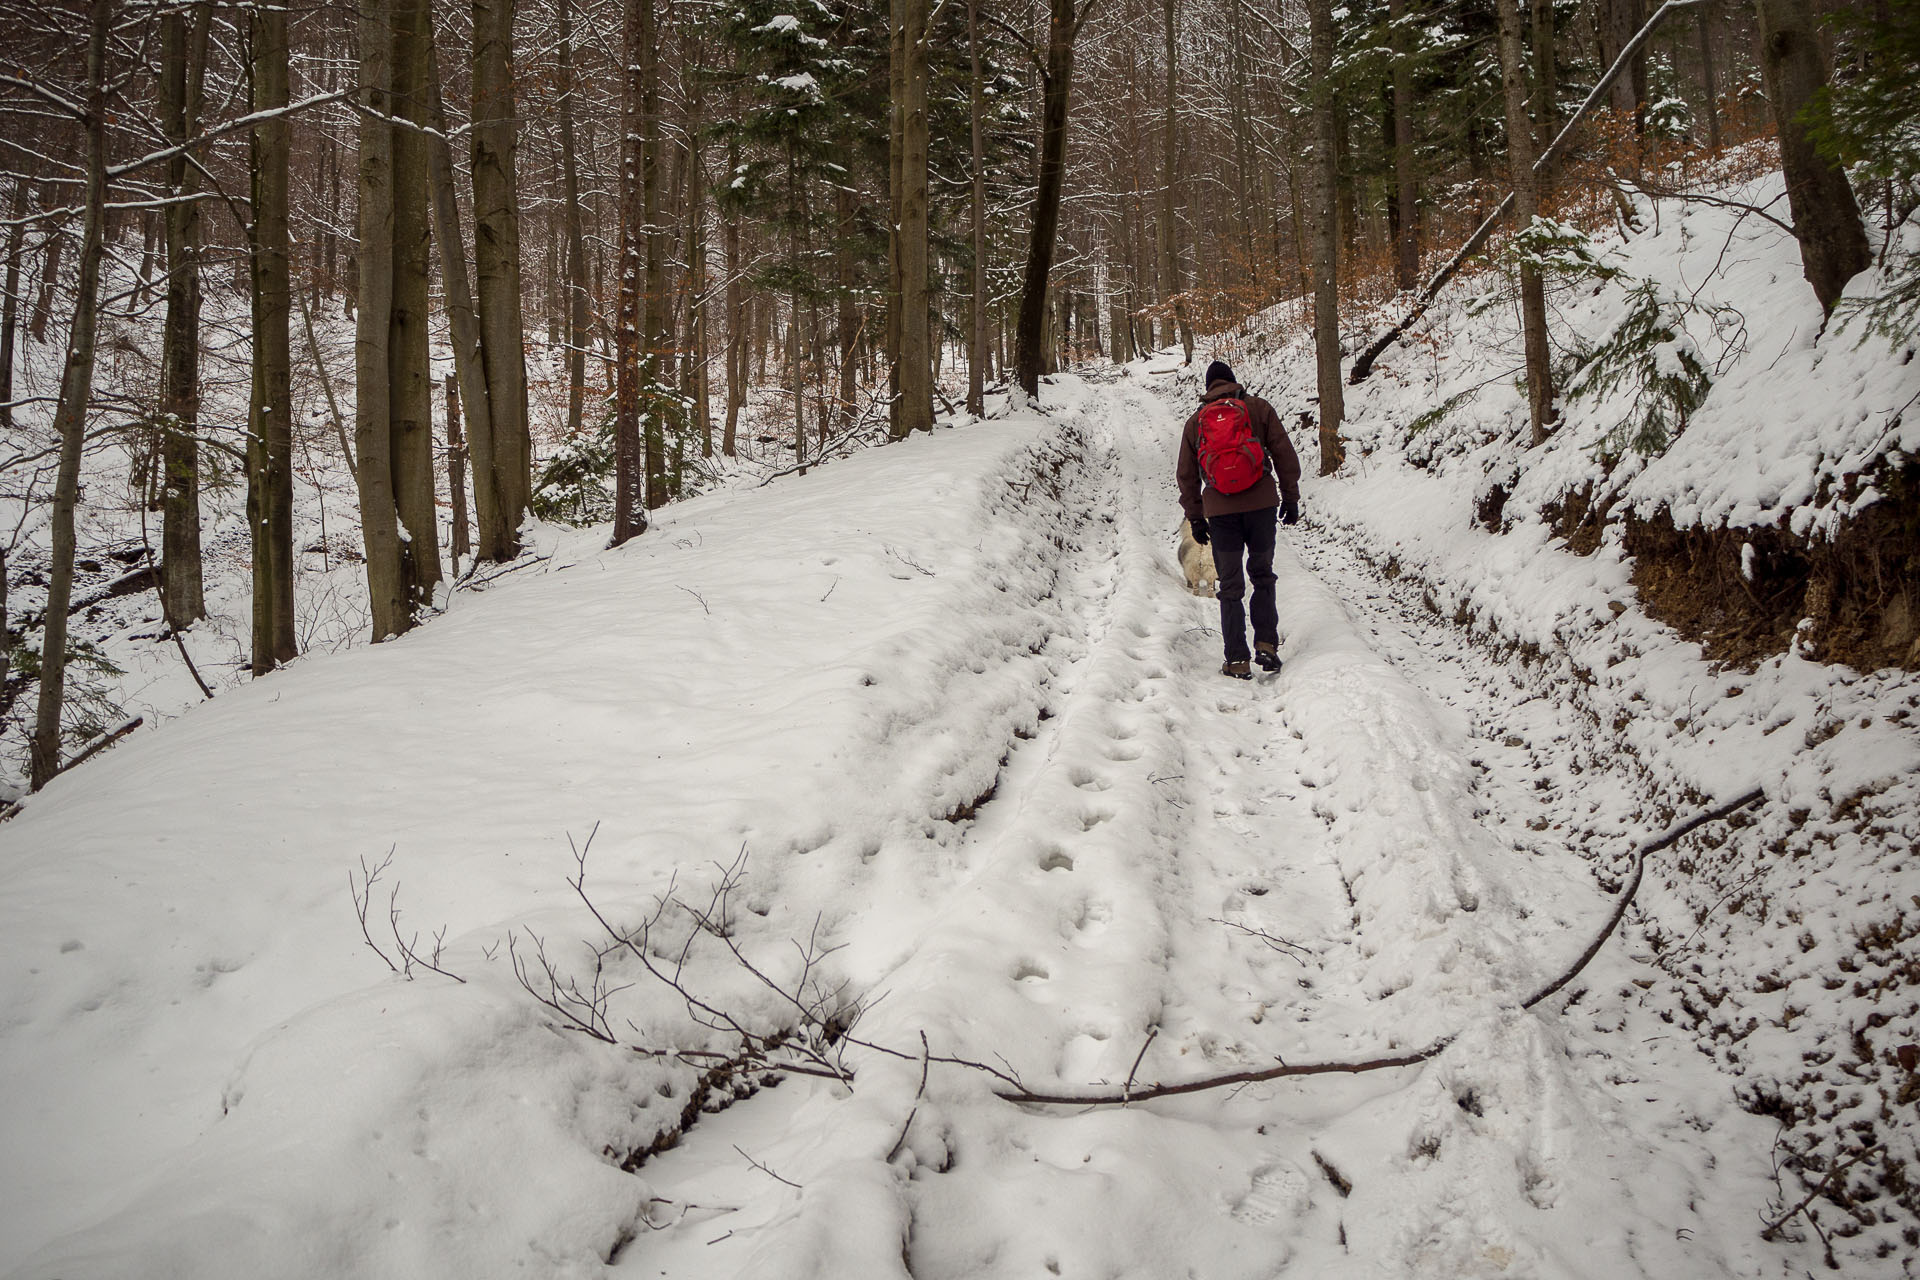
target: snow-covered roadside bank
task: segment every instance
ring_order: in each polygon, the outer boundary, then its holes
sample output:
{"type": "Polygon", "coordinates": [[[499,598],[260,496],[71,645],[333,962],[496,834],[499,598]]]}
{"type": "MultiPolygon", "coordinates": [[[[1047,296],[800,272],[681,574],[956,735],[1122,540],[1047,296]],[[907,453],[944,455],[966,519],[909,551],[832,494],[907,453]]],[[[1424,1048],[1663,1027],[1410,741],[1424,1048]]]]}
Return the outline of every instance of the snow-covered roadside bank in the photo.
{"type": "MultiPolygon", "coordinates": [[[[865,868],[896,840],[936,858],[955,796],[977,795],[975,742],[1031,717],[1032,678],[1015,670],[1058,629],[1049,562],[1026,553],[1058,517],[1010,499],[1037,479],[1075,484],[1079,453],[1072,435],[1028,419],[915,442],[751,495],[719,495],[676,509],[671,526],[632,546],[511,580],[434,626],[394,644],[319,659],[203,707],[53,785],[3,828],[6,1130],[25,1158],[6,1165],[6,1262],[15,1263],[66,1231],[87,1228],[27,1274],[151,1274],[169,1256],[181,1275],[288,1273],[312,1258],[311,1273],[422,1275],[410,1258],[477,1275],[525,1257],[559,1269],[601,1257],[646,1203],[645,1185],[625,1176],[616,1207],[595,1191],[603,1147],[644,1146],[660,1126],[644,1104],[656,1085],[684,1093],[690,1074],[545,1032],[514,980],[502,938],[519,926],[549,938],[562,969],[577,969],[590,922],[566,885],[574,839],[601,823],[589,872],[609,913],[635,910],[675,879],[690,888],[746,846],[754,860],[742,927],[784,941],[863,905],[865,868]],[[445,931],[444,965],[470,985],[379,983],[380,963],[360,941],[346,881],[393,848],[406,930],[445,931]],[[490,1098],[516,1095],[544,1114],[550,1152],[571,1145],[581,1164],[455,1159],[485,1136],[490,1098]],[[951,686],[970,687],[974,724],[926,718],[951,686]],[[409,1028],[431,1018],[448,1024],[438,1036],[409,1028]]],[[[676,1000],[641,991],[612,1011],[645,1024],[654,1005],[685,1022],[676,1000]]]]}

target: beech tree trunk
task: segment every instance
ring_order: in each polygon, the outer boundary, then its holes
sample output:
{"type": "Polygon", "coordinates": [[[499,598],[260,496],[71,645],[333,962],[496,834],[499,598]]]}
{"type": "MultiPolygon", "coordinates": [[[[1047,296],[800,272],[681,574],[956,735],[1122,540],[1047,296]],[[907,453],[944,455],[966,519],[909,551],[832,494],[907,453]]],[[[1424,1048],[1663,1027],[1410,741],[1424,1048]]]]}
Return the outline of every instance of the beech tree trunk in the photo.
{"type": "Polygon", "coordinates": [[[1759,51],[1764,84],[1778,128],[1782,167],[1805,276],[1824,310],[1830,314],[1848,281],[1871,263],[1871,253],[1854,195],[1842,168],[1814,149],[1801,118],[1806,107],[1828,81],[1809,0],[1755,0],[1760,30],[1759,51]]]}
{"type": "MultiPolygon", "coordinates": [[[[207,616],[204,594],[200,523],[198,418],[200,406],[199,368],[202,234],[199,204],[190,199],[199,189],[198,169],[184,153],[167,162],[167,191],[176,201],[165,209],[166,310],[163,324],[160,395],[162,526],[161,590],[167,624],[181,629],[207,616]]],[[[186,12],[170,12],[162,18],[162,71],[159,87],[161,123],[169,145],[180,145],[198,131],[212,7],[204,3],[194,6],[190,26],[186,12]]]]}
{"type": "MultiPolygon", "coordinates": [[[[430,251],[427,136],[419,127],[430,120],[428,67],[432,36],[430,0],[395,0],[395,48],[393,70],[393,110],[405,124],[394,125],[393,280],[389,395],[394,497],[402,534],[407,606],[416,620],[432,607],[442,575],[438,539],[432,406],[434,393],[429,350],[430,251]]],[[[514,347],[516,366],[521,344],[517,338],[514,347]]]]}
{"type": "Polygon", "coordinates": [[[1344,419],[1337,276],[1338,248],[1338,179],[1335,142],[1336,103],[1332,79],[1334,41],[1330,0],[1309,0],[1310,38],[1309,57],[1314,99],[1314,132],[1311,171],[1313,179],[1310,252],[1314,299],[1314,325],[1319,419],[1320,475],[1333,474],[1343,464],[1345,452],[1341,431],[1344,419]]]}
{"type": "Polygon", "coordinates": [[[390,421],[390,361],[394,247],[394,128],[387,120],[393,111],[392,82],[394,0],[359,0],[358,32],[360,101],[367,110],[358,121],[359,193],[357,223],[356,390],[355,450],[373,638],[376,643],[402,634],[414,624],[407,605],[406,578],[394,489],[390,421]]]}
{"type": "MultiPolygon", "coordinates": [[[[1508,151],[1513,184],[1516,228],[1523,231],[1531,227],[1538,212],[1534,156],[1533,126],[1528,113],[1529,88],[1526,81],[1518,0],[1495,0],[1508,136],[1508,151]]],[[[1518,269],[1532,445],[1546,441],[1555,413],[1543,283],[1539,270],[1523,262],[1518,269]]]]}
{"type": "Polygon", "coordinates": [[[450,497],[452,505],[451,557],[456,575],[462,560],[471,553],[470,529],[466,490],[466,449],[462,434],[460,394],[457,374],[447,374],[444,383],[448,442],[447,461],[450,497]]]}
{"type": "Polygon", "coordinates": [[[90,0],[87,67],[85,207],[75,309],[53,425],[61,444],[50,518],[52,556],[44,617],[39,691],[30,751],[30,787],[37,792],[59,771],[61,719],[64,703],[69,611],[76,552],[75,513],[79,492],[80,468],[94,365],[100,264],[103,253],[106,194],[107,48],[113,22],[114,0],[90,0]]]}
{"type": "MultiPolygon", "coordinates": [[[[252,131],[252,217],[249,240],[253,294],[253,391],[248,440],[248,514],[252,538],[253,584],[251,673],[257,678],[297,655],[293,602],[292,504],[291,281],[289,254],[289,120],[284,115],[255,125],[252,131]]],[[[275,111],[289,105],[288,19],[284,8],[262,7],[251,10],[252,108],[255,112],[275,111]]]]}
{"type": "Polygon", "coordinates": [[[476,231],[475,256],[478,315],[491,430],[484,458],[478,434],[472,434],[479,559],[509,561],[519,552],[519,526],[526,513],[531,486],[531,454],[521,292],[521,263],[512,50],[514,0],[473,0],[473,87],[471,164],[476,231]]]}

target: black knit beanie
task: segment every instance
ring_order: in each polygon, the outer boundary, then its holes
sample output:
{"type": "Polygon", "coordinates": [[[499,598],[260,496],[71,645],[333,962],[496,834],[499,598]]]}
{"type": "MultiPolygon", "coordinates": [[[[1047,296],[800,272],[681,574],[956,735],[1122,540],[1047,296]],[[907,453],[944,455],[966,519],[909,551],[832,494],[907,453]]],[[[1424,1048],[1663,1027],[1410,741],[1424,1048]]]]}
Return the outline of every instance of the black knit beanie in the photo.
{"type": "Polygon", "coordinates": [[[1215,360],[1207,368],[1203,385],[1210,386],[1217,382],[1237,382],[1232,370],[1224,361],[1215,360]]]}

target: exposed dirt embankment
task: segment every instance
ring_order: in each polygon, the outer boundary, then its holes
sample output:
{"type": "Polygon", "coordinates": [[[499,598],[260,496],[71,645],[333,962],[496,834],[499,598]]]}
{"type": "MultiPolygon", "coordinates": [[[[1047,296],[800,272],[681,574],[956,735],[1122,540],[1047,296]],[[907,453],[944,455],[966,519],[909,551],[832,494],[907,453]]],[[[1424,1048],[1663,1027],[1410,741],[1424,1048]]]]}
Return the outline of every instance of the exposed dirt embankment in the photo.
{"type": "Polygon", "coordinates": [[[1842,524],[1835,537],[1797,535],[1781,527],[1722,528],[1676,527],[1665,508],[1649,519],[1627,515],[1624,525],[1626,551],[1634,557],[1633,580],[1646,611],[1703,646],[1711,659],[1747,666],[1791,648],[1810,659],[1868,670],[1890,667],[1920,669],[1920,479],[1913,466],[1887,466],[1876,481],[1886,496],[1842,524]]]}

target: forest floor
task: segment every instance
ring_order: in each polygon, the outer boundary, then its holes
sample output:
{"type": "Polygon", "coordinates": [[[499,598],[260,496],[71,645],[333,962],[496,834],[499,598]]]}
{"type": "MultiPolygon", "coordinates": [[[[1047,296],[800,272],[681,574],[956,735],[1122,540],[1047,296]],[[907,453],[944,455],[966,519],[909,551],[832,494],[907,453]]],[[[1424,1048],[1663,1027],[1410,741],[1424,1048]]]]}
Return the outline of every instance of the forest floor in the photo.
{"type": "MultiPolygon", "coordinates": [[[[760,1276],[765,1277],[1796,1276],[1821,1266],[1818,1240],[1759,1236],[1803,1194],[1777,1163],[1778,1123],[1742,1105],[1725,1067],[1674,1023],[1674,985],[1638,911],[1573,984],[1528,1013],[1516,1003],[1572,963],[1612,909],[1632,849],[1684,813],[1649,797],[1708,793],[1671,757],[1639,749],[1604,698],[1552,666],[1475,641],[1352,525],[1308,513],[1277,554],[1285,669],[1247,685],[1220,677],[1216,606],[1187,593],[1177,570],[1172,448],[1192,378],[1135,365],[1101,383],[1065,376],[1048,388],[1045,415],[963,425],[756,489],[723,490],[662,511],[659,528],[617,552],[587,529],[400,642],[316,656],[192,710],[58,780],[0,829],[0,1123],[16,1156],[0,1174],[0,1272],[23,1276],[760,1276]],[[734,1041],[682,995],[762,1033],[794,1025],[794,996],[861,1041],[822,1050],[853,1076],[726,1090],[686,1123],[700,1072],[634,1048],[727,1051],[734,1041]],[[1415,1067],[1275,1081],[1114,1108],[1016,1105],[993,1096],[1009,1076],[1034,1091],[1173,1081],[1275,1064],[1399,1054],[1451,1039],[1415,1067]],[[391,852],[364,923],[392,957],[396,932],[461,979],[391,973],[362,938],[351,893],[391,852]],[[587,902],[618,929],[650,928],[638,950],[611,949],[587,902]]],[[[1696,650],[1678,643],[1647,660],[1711,678],[1696,650]]],[[[1735,745],[1716,776],[1766,768],[1735,745]]],[[[1857,1274],[1906,1275],[1886,1256],[1857,1274]]]]}

